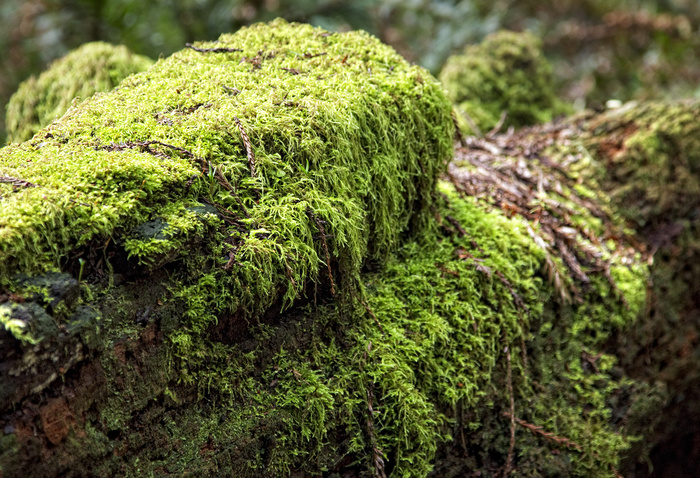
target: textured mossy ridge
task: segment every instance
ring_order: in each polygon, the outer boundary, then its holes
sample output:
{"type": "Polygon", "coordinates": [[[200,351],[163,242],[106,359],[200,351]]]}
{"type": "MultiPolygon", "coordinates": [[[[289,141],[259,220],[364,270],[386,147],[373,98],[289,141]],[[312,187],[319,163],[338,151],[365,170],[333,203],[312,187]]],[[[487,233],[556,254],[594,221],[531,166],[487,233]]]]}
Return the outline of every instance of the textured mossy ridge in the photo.
{"type": "Polygon", "coordinates": [[[540,40],[529,32],[500,31],[486,37],[481,44],[466,46],[462,54],[456,54],[447,59],[439,77],[447,91],[449,99],[454,102],[460,127],[465,133],[476,134],[486,133],[497,125],[503,114],[507,115],[502,125],[518,127],[547,122],[557,115],[569,110],[557,97],[554,89],[552,68],[541,50],[540,40]]]}
{"type": "MultiPolygon", "coordinates": [[[[31,468],[34,476],[78,475],[315,476],[461,476],[469,472],[488,474],[611,476],[629,442],[623,412],[640,386],[617,373],[614,357],[600,352],[612,332],[633,321],[644,307],[647,271],[599,189],[555,178],[526,201],[525,215],[500,192],[472,194],[465,188],[482,173],[497,174],[500,167],[459,160],[447,169],[453,146],[451,106],[435,79],[365,33],[338,34],[277,20],[186,49],[123,82],[118,90],[91,98],[27,142],[2,149],[0,227],[0,350],[8,360],[3,364],[0,466],[9,475],[31,468]],[[566,247],[547,247],[546,236],[568,242],[566,247]]],[[[522,158],[514,153],[503,161],[520,165],[522,158]]]]}
{"type": "Polygon", "coordinates": [[[29,139],[41,129],[64,114],[75,100],[84,100],[96,93],[111,90],[129,75],[143,71],[152,65],[153,61],[145,56],[134,54],[124,46],[116,46],[102,42],[92,42],[85,44],[52,63],[47,70],[37,77],[33,76],[22,83],[7,104],[6,121],[7,141],[12,142],[21,142],[29,139]]]}

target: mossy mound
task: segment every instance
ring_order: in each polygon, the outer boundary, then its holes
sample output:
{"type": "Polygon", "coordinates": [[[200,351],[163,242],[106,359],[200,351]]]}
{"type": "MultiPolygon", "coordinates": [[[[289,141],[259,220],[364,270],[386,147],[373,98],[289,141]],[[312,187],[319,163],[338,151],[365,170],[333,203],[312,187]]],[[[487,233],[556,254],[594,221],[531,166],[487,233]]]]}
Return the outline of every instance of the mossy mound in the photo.
{"type": "Polygon", "coordinates": [[[0,157],[0,352],[8,359],[2,364],[0,466],[9,475],[30,469],[33,475],[362,476],[463,476],[467,472],[494,474],[610,476],[631,439],[616,413],[640,393],[636,384],[616,372],[614,357],[601,352],[611,333],[633,321],[644,306],[647,271],[598,187],[584,187],[552,166],[538,167],[530,152],[512,150],[497,161],[463,153],[447,168],[453,152],[452,107],[435,79],[365,33],[338,34],[278,20],[184,50],[123,82],[118,89],[83,102],[28,142],[4,148],[0,157]]]}
{"type": "Polygon", "coordinates": [[[17,271],[43,271],[59,268],[69,250],[109,236],[122,239],[130,255],[143,263],[153,263],[172,253],[178,254],[185,239],[203,233],[193,208],[200,198],[214,205],[228,227],[220,255],[230,261],[227,267],[256,274],[242,282],[255,284],[267,293],[244,293],[251,299],[275,294],[275,287],[292,279],[286,297],[291,300],[315,276],[321,263],[336,257],[344,271],[355,274],[367,256],[380,257],[395,247],[416,213],[429,207],[435,180],[451,155],[449,105],[436,81],[419,68],[409,66],[397,53],[365,34],[338,35],[279,22],[223,36],[216,43],[181,51],[146,72],[132,77],[110,94],[96,96],[38,135],[33,142],[7,147],[2,158],[3,173],[17,181],[2,185],[1,271],[5,277],[17,271]],[[142,223],[159,220],[165,228],[163,235],[150,237],[134,229],[142,223]],[[259,270],[235,266],[252,262],[259,270]],[[324,241],[313,240],[318,233],[324,241]]]}
{"type": "MultiPolygon", "coordinates": [[[[700,104],[696,99],[673,102],[634,102],[601,113],[585,112],[559,124],[528,128],[514,134],[496,135],[487,140],[467,139],[485,157],[484,148],[501,154],[524,148],[531,157],[538,157],[577,183],[576,189],[598,189],[596,204],[608,206],[606,214],[614,211],[629,227],[620,233],[627,236],[649,265],[650,273],[645,310],[639,320],[610,334],[605,350],[618,358],[615,374],[628,376],[636,381],[636,389],[648,391],[636,396],[630,388],[610,402],[618,403],[626,395],[633,405],[624,413],[613,410],[629,433],[640,437],[624,455],[623,473],[638,476],[651,476],[650,462],[657,476],[674,476],[697,468],[698,460],[682,443],[691,442],[700,434],[700,417],[697,412],[700,401],[700,367],[697,328],[700,318],[700,164],[699,122],[700,104]]],[[[518,178],[539,176],[528,173],[523,175],[521,167],[507,166],[518,178]]],[[[557,198],[557,204],[572,206],[570,201],[557,198]]],[[[534,210],[520,208],[518,213],[532,214],[534,210]]]]}
{"type": "Polygon", "coordinates": [[[446,62],[439,77],[456,107],[459,125],[463,131],[472,134],[485,133],[498,125],[502,114],[506,114],[504,125],[517,127],[548,122],[556,115],[567,111],[566,107],[557,99],[554,89],[552,69],[542,52],[539,39],[527,32],[521,33],[501,31],[487,37],[481,44],[467,46],[462,54],[452,55],[446,62]],[[473,131],[475,126],[480,131],[473,131]]]}
{"type": "Polygon", "coordinates": [[[125,46],[116,46],[102,42],[93,42],[85,44],[52,63],[38,78],[33,76],[22,83],[7,104],[6,128],[8,142],[21,142],[29,139],[41,129],[64,114],[76,98],[87,99],[95,93],[109,91],[118,85],[123,79],[132,74],[143,71],[150,67],[153,63],[149,58],[132,53],[125,46]]]}

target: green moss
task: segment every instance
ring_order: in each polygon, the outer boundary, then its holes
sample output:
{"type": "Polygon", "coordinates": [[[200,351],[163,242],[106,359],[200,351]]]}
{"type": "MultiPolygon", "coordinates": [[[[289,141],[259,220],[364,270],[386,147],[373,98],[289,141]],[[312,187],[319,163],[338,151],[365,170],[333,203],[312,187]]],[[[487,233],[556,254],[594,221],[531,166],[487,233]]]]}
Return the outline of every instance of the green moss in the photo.
{"type": "Polygon", "coordinates": [[[85,44],[52,63],[38,78],[33,76],[22,83],[7,104],[6,124],[8,142],[21,142],[29,139],[41,129],[56,119],[61,117],[76,100],[84,100],[98,92],[110,91],[129,75],[146,70],[154,63],[149,58],[134,54],[123,46],[114,46],[100,41],[85,44]]]}
{"type": "MultiPolygon", "coordinates": [[[[610,373],[615,358],[598,353],[611,332],[635,319],[641,308],[637,298],[644,296],[646,271],[641,267],[615,266],[628,307],[614,295],[605,279],[597,280],[582,304],[559,305],[555,288],[542,277],[545,254],[526,231],[525,225],[472,198],[459,199],[450,185],[442,185],[450,204],[440,205],[439,215],[453,217],[471,234],[470,238],[444,228],[426,230],[420,239],[406,242],[380,272],[362,274],[363,299],[291,311],[277,327],[262,326],[256,348],[245,353],[236,345],[209,342],[198,346],[192,335],[175,334],[179,341],[190,340],[180,378],[198,387],[200,396],[218,402],[251,406],[243,423],[240,409],[226,426],[241,426],[257,412],[260,425],[274,422],[275,440],[267,445],[267,456],[248,459],[249,472],[235,471],[245,477],[262,471],[267,477],[293,470],[311,476],[334,470],[337,463],[350,458],[362,469],[373,472],[373,447],[380,451],[392,476],[425,476],[434,470],[437,450],[446,443],[464,434],[470,456],[490,456],[472,464],[470,471],[492,472],[506,460],[510,422],[499,413],[508,409],[504,347],[511,349],[517,417],[542,426],[548,433],[566,437],[581,448],[560,447],[555,463],[547,457],[551,443],[519,428],[516,442],[517,470],[524,475],[536,474],[548,465],[574,476],[610,476],[630,438],[612,425],[608,399],[629,384],[610,373]],[[473,415],[467,423],[457,409],[473,415]],[[194,366],[197,355],[203,356],[200,366],[194,366]],[[597,357],[592,367],[585,357],[597,357]]],[[[219,437],[212,446],[217,457],[240,440],[237,436],[219,437]]],[[[187,307],[201,314],[197,304],[190,301],[187,307]]]]}
{"type": "Polygon", "coordinates": [[[550,121],[555,115],[563,113],[567,110],[555,95],[551,67],[543,55],[539,40],[531,34],[502,31],[489,36],[479,45],[467,46],[462,54],[452,55],[447,61],[440,74],[440,79],[457,109],[457,117],[461,130],[477,134],[464,116],[465,112],[476,127],[484,134],[495,126],[504,112],[507,116],[504,125],[517,127],[550,121]]]}
{"type": "Polygon", "coordinates": [[[600,167],[592,171],[612,197],[620,206],[623,213],[639,227],[652,227],[669,218],[691,218],[698,204],[697,199],[700,195],[700,139],[700,127],[697,121],[700,104],[692,100],[677,103],[651,102],[643,104],[630,103],[619,109],[611,111],[591,121],[587,126],[591,131],[582,139],[600,159],[600,167]]]}
{"type": "Polygon", "coordinates": [[[619,206],[620,211],[638,231],[639,239],[646,247],[652,265],[649,285],[650,297],[646,305],[647,312],[635,326],[618,334],[615,342],[624,370],[632,376],[642,378],[652,392],[651,406],[658,406],[657,412],[644,414],[651,405],[640,399],[635,407],[642,410],[628,428],[645,436],[629,454],[627,461],[631,468],[648,469],[649,452],[653,448],[661,449],[676,440],[680,430],[687,434],[697,433],[697,427],[687,418],[694,415],[700,397],[697,392],[700,373],[697,358],[696,334],[698,319],[697,299],[700,295],[700,220],[700,126],[697,120],[700,110],[700,103],[696,99],[677,102],[630,103],[595,117],[581,117],[577,123],[583,130],[582,141],[599,161],[599,167],[590,172],[619,206]]]}
{"type": "Polygon", "coordinates": [[[312,238],[325,221],[330,257],[337,258],[344,271],[356,271],[367,255],[378,257],[395,247],[415,213],[428,207],[431,187],[450,154],[448,106],[437,83],[421,69],[409,66],[395,53],[366,34],[325,34],[305,26],[277,23],[270,27],[258,26],[221,38],[218,44],[245,50],[240,53],[202,53],[188,49],[127,80],[114,92],[91,99],[37,137],[38,143],[10,146],[2,158],[3,172],[40,186],[3,190],[2,255],[5,274],[18,267],[39,270],[54,268],[69,249],[109,235],[122,234],[158,215],[153,211],[179,197],[203,197],[227,211],[235,226],[222,231],[221,258],[230,254],[248,268],[245,283],[258,284],[268,292],[249,294],[251,300],[271,295],[280,279],[290,285],[285,296],[292,300],[307,280],[315,276],[325,255],[324,245],[312,238]],[[234,117],[240,117],[241,127],[250,139],[256,174],[250,175],[246,147],[234,117]],[[138,146],[142,141],[161,141],[189,152],[157,145],[138,146]]]}

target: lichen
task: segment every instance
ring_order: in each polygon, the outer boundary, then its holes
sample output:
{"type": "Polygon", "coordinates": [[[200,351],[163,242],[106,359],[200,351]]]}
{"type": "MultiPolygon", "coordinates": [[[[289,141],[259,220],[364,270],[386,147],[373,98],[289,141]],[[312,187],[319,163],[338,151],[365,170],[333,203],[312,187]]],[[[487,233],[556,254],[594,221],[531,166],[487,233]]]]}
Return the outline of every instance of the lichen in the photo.
{"type": "Polygon", "coordinates": [[[542,52],[539,39],[527,32],[521,33],[501,31],[488,36],[481,44],[466,46],[463,53],[451,56],[444,65],[439,77],[456,107],[458,123],[463,131],[471,134],[486,133],[497,125],[502,114],[507,115],[503,126],[519,127],[549,121],[556,115],[569,110],[556,96],[553,81],[552,69],[542,52]],[[479,131],[473,131],[474,125],[479,131]]]}
{"type": "Polygon", "coordinates": [[[7,103],[6,125],[8,142],[21,142],[29,139],[41,129],[64,114],[74,102],[84,100],[96,93],[110,91],[129,75],[146,70],[154,62],[146,57],[132,53],[125,46],[116,46],[102,42],[93,42],[85,44],[52,63],[47,70],[37,77],[33,76],[23,82],[7,103]]]}

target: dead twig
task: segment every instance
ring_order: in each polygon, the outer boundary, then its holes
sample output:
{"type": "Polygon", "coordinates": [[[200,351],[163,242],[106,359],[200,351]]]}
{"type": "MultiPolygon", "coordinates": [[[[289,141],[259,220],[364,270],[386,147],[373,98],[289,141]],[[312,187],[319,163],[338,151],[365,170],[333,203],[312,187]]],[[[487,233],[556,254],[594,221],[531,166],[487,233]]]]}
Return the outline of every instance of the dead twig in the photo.
{"type": "Polygon", "coordinates": [[[525,421],[514,416],[514,413],[503,412],[503,415],[514,420],[514,422],[522,426],[530,431],[534,434],[542,437],[549,441],[561,446],[581,452],[583,452],[583,447],[575,442],[567,438],[558,436],[553,433],[543,430],[543,427],[532,424],[525,421]]]}
{"type": "Polygon", "coordinates": [[[241,134],[247,154],[247,157],[250,173],[253,178],[256,176],[255,162],[255,158],[250,140],[241,122],[238,117],[234,116],[234,120],[241,134]]]}
{"type": "Polygon", "coordinates": [[[24,187],[37,187],[37,185],[25,180],[19,179],[4,175],[4,176],[0,177],[0,183],[8,183],[12,185],[14,190],[24,187]]]}
{"type": "Polygon", "coordinates": [[[503,273],[497,270],[496,269],[495,273],[498,278],[503,285],[507,288],[513,298],[514,301],[518,308],[525,311],[529,317],[530,313],[529,309],[526,305],[522,298],[518,295],[510,282],[508,281],[503,273]]]}
{"type": "Polygon", "coordinates": [[[202,53],[223,53],[238,52],[242,52],[242,49],[234,48],[226,48],[222,47],[212,48],[203,48],[197,47],[190,43],[186,43],[185,46],[195,51],[202,53]]]}
{"type": "Polygon", "coordinates": [[[317,53],[318,54],[313,54],[306,52],[303,55],[303,57],[309,59],[321,56],[327,55],[327,52],[317,53]]]}
{"type": "Polygon", "coordinates": [[[386,474],[384,470],[384,455],[378,445],[374,431],[373,420],[374,415],[373,404],[374,396],[371,387],[367,391],[368,407],[367,426],[372,448],[372,455],[376,473],[379,478],[386,478],[386,474]]]}
{"type": "Polygon", "coordinates": [[[467,236],[468,235],[467,231],[463,229],[461,225],[456,219],[449,215],[445,215],[445,219],[453,225],[456,229],[461,237],[467,236]]]}
{"type": "Polygon", "coordinates": [[[380,321],[379,320],[373,312],[367,303],[363,300],[356,294],[354,290],[352,292],[353,297],[363,306],[372,319],[376,322],[381,332],[384,333],[384,331],[380,321]]]}
{"type": "Polygon", "coordinates": [[[326,260],[327,269],[330,282],[331,286],[331,295],[335,297],[335,286],[332,273],[331,264],[331,260],[327,244],[326,238],[326,234],[325,229],[323,225],[323,221],[318,218],[310,208],[308,208],[307,213],[309,216],[315,223],[318,229],[321,234],[321,238],[326,260]]]}
{"type": "Polygon", "coordinates": [[[502,127],[507,117],[507,111],[504,110],[501,114],[499,120],[492,130],[490,130],[486,135],[486,139],[490,139],[497,134],[498,134],[502,127]]]}
{"type": "Polygon", "coordinates": [[[226,85],[222,85],[224,89],[225,90],[229,93],[235,96],[241,93],[241,89],[240,91],[239,89],[234,87],[230,87],[226,85]]]}
{"type": "Polygon", "coordinates": [[[514,400],[514,396],[512,380],[511,355],[508,347],[506,345],[505,350],[507,362],[507,372],[506,379],[510,402],[510,418],[511,422],[510,431],[510,444],[505,467],[503,471],[503,477],[506,478],[514,469],[513,465],[515,444],[515,423],[514,400]]]}

